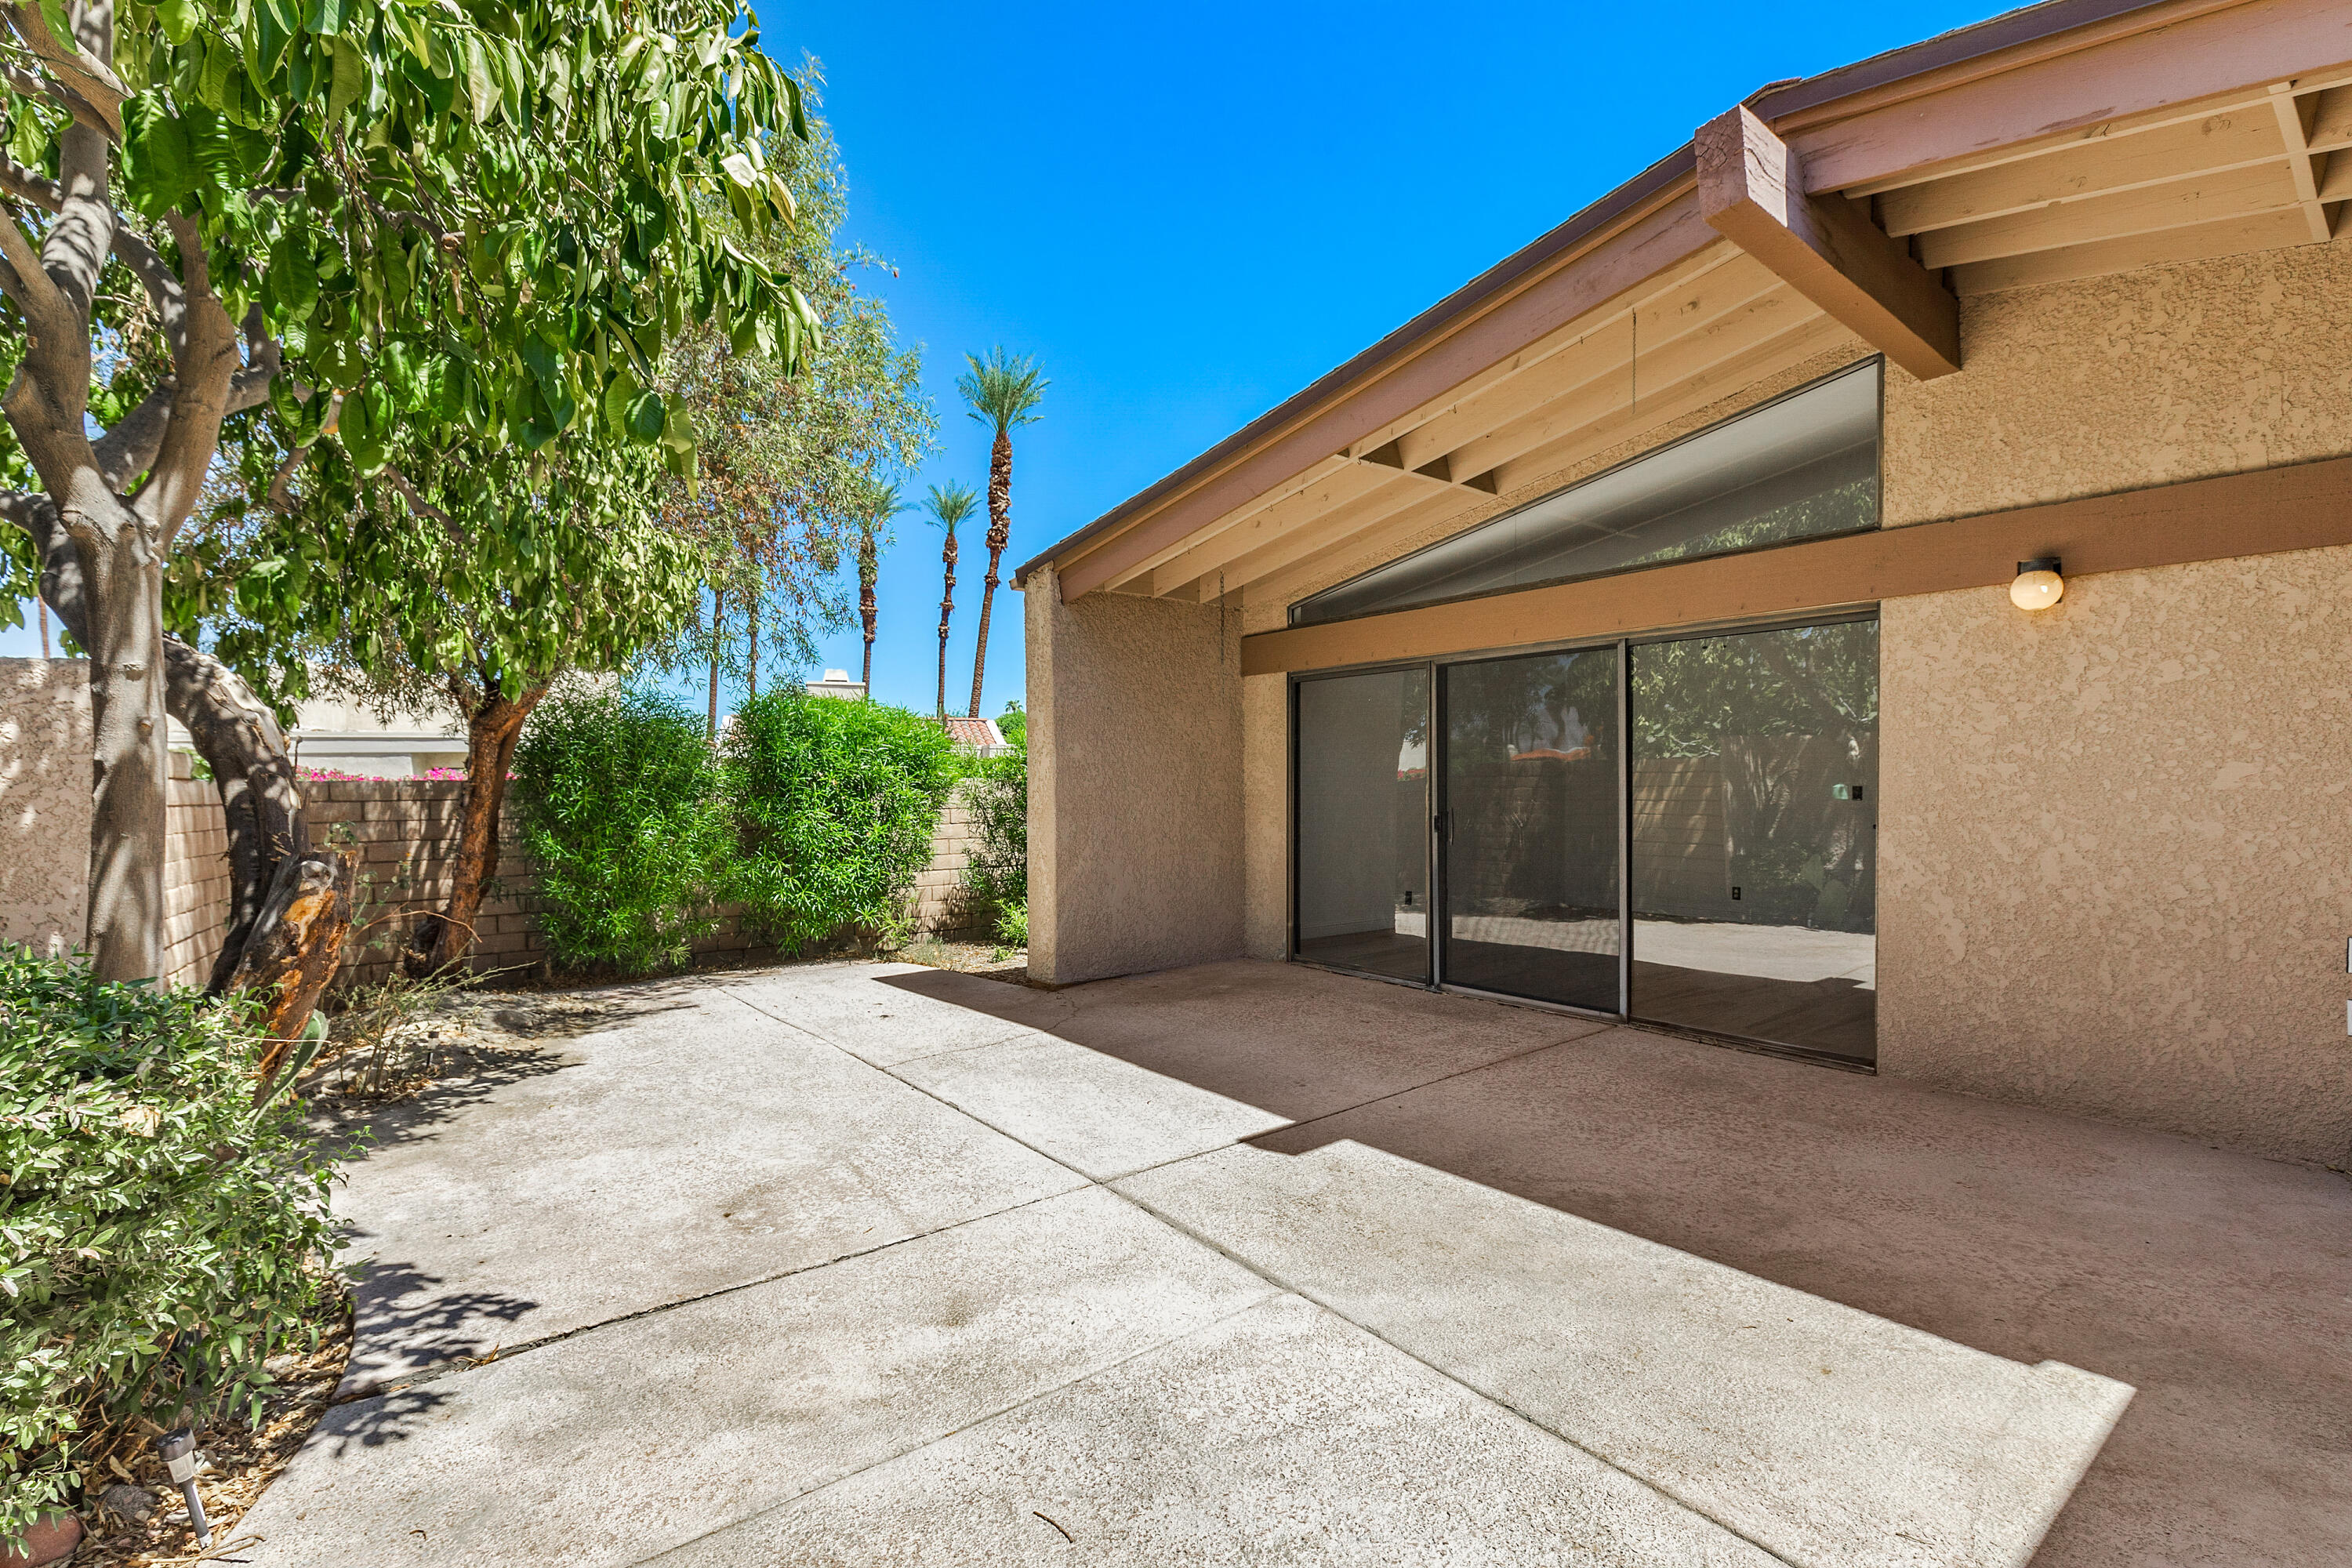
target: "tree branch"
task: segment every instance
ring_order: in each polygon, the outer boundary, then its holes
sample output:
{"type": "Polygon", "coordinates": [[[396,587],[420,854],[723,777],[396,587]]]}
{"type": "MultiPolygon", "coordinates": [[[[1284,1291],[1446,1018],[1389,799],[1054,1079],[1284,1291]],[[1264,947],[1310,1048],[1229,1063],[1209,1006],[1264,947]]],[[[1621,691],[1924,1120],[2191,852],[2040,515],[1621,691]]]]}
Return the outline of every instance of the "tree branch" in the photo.
{"type": "Polygon", "coordinates": [[[470,532],[446,511],[425,500],[398,468],[387,465],[381,471],[381,476],[404,498],[416,513],[441,525],[461,543],[470,545],[473,542],[470,532]]]}
{"type": "Polygon", "coordinates": [[[78,123],[66,129],[60,142],[60,186],[64,199],[42,245],[42,262],[62,293],[70,300],[85,331],[89,324],[91,300],[119,224],[109,193],[109,148],[100,132],[78,123]]]}
{"type": "Polygon", "coordinates": [[[199,500],[205,472],[215,452],[230,378],[238,367],[235,334],[217,297],[211,290],[199,233],[192,221],[173,213],[167,219],[181,255],[187,310],[184,344],[174,355],[175,391],[167,425],[148,479],[132,500],[137,513],[165,550],[199,500]]]}
{"type": "Polygon", "coordinates": [[[170,422],[172,407],[179,388],[176,375],[165,375],[137,405],[93,444],[93,454],[108,487],[121,492],[132,478],[153,466],[170,422]]]}
{"type": "MultiPolygon", "coordinates": [[[[131,94],[110,68],[74,40],[60,40],[51,32],[38,5],[0,5],[1,15],[54,76],[41,84],[47,94],[75,113],[77,120],[119,146],[123,139],[121,107],[131,94]]],[[[85,9],[84,30],[110,37],[112,27],[111,5],[93,5],[85,9]]]]}

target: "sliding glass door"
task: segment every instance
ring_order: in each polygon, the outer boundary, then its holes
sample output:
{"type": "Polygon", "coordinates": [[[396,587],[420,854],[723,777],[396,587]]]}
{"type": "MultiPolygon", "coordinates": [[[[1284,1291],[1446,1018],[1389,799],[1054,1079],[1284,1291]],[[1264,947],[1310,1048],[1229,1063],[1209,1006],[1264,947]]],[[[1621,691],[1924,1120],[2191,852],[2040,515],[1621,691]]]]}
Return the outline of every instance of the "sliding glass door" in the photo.
{"type": "Polygon", "coordinates": [[[1319,963],[1623,1016],[1861,1062],[1874,1060],[1878,679],[1876,621],[1858,619],[1300,679],[1296,689],[1295,955],[1319,963]]]}
{"type": "Polygon", "coordinates": [[[1301,681],[1296,689],[1296,950],[1299,957],[1340,967],[1424,982],[1430,979],[1431,835],[1428,765],[1431,713],[1429,669],[1418,668],[1301,681]]]}
{"type": "Polygon", "coordinates": [[[1874,620],[1635,645],[1632,649],[1631,1015],[1867,1062],[1874,1057],[1874,894],[1877,795],[1878,637],[1874,620]]]}
{"type": "Polygon", "coordinates": [[[1444,669],[1444,793],[1441,822],[1446,910],[1444,973],[1454,984],[1603,1011],[1618,1011],[1620,996],[1618,647],[1449,666],[1444,669]]]}

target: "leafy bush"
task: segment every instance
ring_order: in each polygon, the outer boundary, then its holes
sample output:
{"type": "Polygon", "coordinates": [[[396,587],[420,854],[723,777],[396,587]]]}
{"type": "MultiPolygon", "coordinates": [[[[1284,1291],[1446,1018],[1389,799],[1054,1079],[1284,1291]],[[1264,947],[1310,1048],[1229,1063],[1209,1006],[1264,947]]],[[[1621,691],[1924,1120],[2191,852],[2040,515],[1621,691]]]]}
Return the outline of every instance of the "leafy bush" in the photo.
{"type": "Polygon", "coordinates": [[[742,905],[747,921],[781,945],[798,948],[853,927],[895,946],[906,933],[905,895],[929,858],[932,835],[956,771],[951,743],[943,728],[909,711],[890,706],[782,691],[754,698],[739,710],[725,746],[727,788],[741,838],[726,893],[742,905]]]}
{"type": "Polygon", "coordinates": [[[1016,749],[1012,754],[982,760],[972,770],[965,797],[978,830],[962,879],[967,889],[983,908],[997,911],[1000,940],[1025,943],[1027,769],[1025,750],[1016,749]],[[1019,938],[1004,933],[1003,921],[1014,908],[1024,910],[1019,938]]]}
{"type": "Polygon", "coordinates": [[[208,1002],[197,992],[98,981],[81,965],[0,946],[0,1542],[8,1542],[76,1488],[99,1482],[79,1471],[79,1447],[109,1422],[139,1414],[167,1426],[235,1410],[257,1418],[269,1380],[261,1364],[287,1339],[315,1344],[320,1310],[341,1289],[329,1269],[333,1240],[326,1200],[332,1172],[309,1147],[290,1102],[275,1098],[257,1110],[255,1068],[263,1044],[249,1004],[208,1002]]]}
{"type": "Polygon", "coordinates": [[[1025,900],[1004,905],[1000,909],[996,927],[996,933],[1000,941],[1012,946],[1026,948],[1028,941],[1028,919],[1025,900]]]}
{"type": "Polygon", "coordinates": [[[677,700],[660,692],[587,692],[551,700],[535,714],[517,747],[515,773],[523,816],[521,837],[540,867],[539,891],[548,904],[540,920],[551,950],[561,962],[576,966],[606,963],[628,973],[685,963],[693,939],[716,928],[710,891],[730,851],[731,833],[703,721],[677,700]]]}

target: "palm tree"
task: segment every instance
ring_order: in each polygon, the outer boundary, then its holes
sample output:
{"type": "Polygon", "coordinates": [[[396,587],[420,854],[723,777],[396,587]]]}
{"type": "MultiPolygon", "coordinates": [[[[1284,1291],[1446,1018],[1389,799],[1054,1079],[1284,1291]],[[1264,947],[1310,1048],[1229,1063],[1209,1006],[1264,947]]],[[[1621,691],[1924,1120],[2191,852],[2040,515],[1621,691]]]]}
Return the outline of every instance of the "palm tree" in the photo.
{"type": "Polygon", "coordinates": [[[877,635],[877,584],[878,579],[877,535],[888,520],[909,508],[901,499],[898,483],[875,486],[869,505],[863,513],[858,526],[857,573],[860,588],[860,608],[864,642],[864,659],[860,680],[865,687],[866,700],[871,700],[872,652],[877,635]]]}
{"type": "Polygon", "coordinates": [[[970,487],[952,481],[945,487],[929,486],[927,504],[935,525],[943,531],[944,586],[940,627],[938,714],[944,720],[947,663],[956,567],[959,552],[957,528],[971,514],[979,500],[970,487]]]}
{"type": "Polygon", "coordinates": [[[1009,500],[1012,461],[1011,428],[1035,421],[1035,411],[1046,385],[1032,356],[1011,356],[1000,343],[986,361],[967,353],[970,371],[958,378],[957,386],[972,418],[994,426],[988,491],[991,523],[986,538],[990,562],[984,585],[969,716],[979,717],[993,594],[998,584],[1001,557],[1009,542],[1009,500]]]}

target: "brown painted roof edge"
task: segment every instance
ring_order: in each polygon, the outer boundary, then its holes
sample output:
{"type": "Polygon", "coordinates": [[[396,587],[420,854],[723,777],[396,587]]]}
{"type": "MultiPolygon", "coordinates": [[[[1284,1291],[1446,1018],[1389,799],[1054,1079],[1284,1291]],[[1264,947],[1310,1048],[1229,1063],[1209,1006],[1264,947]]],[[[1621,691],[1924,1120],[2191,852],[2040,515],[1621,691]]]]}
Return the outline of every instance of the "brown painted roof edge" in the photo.
{"type": "MultiPolygon", "coordinates": [[[[1694,170],[1693,146],[1687,142],[1671,153],[1211,447],[1017,566],[1011,576],[1016,589],[1038,567],[1121,526],[1341,390],[1396,363],[1516,281],[1694,170]]],[[[1745,100],[1768,121],[2071,30],[2168,4],[2171,0],[2045,0],[1792,83],[1769,85],[1745,100]]]]}

